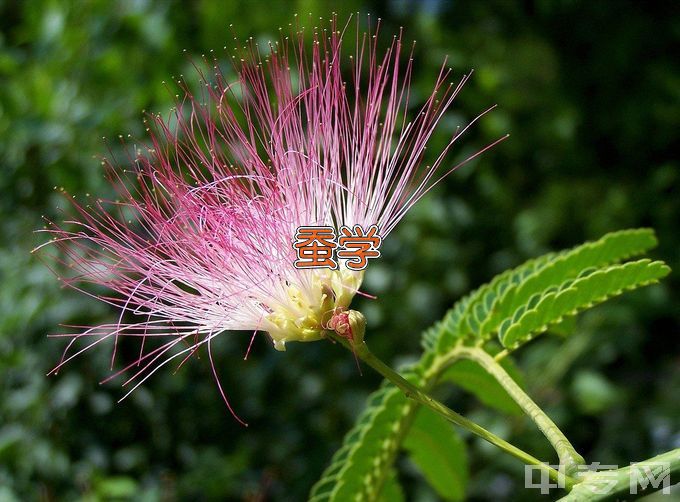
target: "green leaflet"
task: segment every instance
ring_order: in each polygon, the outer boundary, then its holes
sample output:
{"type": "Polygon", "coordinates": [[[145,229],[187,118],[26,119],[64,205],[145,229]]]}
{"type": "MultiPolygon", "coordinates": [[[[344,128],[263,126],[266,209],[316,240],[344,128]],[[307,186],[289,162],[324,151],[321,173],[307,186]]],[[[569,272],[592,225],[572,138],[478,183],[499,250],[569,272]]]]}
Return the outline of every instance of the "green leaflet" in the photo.
{"type": "MultiPolygon", "coordinates": [[[[443,328],[442,325],[442,321],[436,323],[432,326],[424,331],[421,337],[421,345],[426,352],[434,351],[440,337],[440,333],[443,328]]],[[[451,311],[450,312],[446,315],[450,315],[451,311]]]]}
{"type": "Polygon", "coordinates": [[[471,301],[471,296],[463,298],[456,303],[453,308],[448,311],[443,320],[437,327],[439,329],[430,330],[432,334],[430,336],[431,341],[429,350],[438,354],[442,354],[455,345],[462,338],[462,333],[460,330],[460,323],[465,311],[468,302],[471,301]]]}
{"type": "Polygon", "coordinates": [[[499,330],[499,338],[505,347],[514,348],[527,341],[533,336],[545,330],[552,324],[560,322],[564,316],[573,315],[626,291],[656,282],[670,272],[670,268],[663,262],[643,259],[619,265],[615,265],[590,273],[579,278],[566,281],[556,288],[551,288],[541,294],[534,295],[527,304],[519,308],[512,317],[503,322],[499,330]]]}
{"type": "MultiPolygon", "coordinates": [[[[516,415],[522,415],[522,410],[497,381],[477,363],[471,360],[461,359],[452,364],[441,376],[440,382],[452,382],[474,395],[485,405],[505,413],[516,415]]],[[[500,363],[504,368],[518,384],[522,385],[520,372],[514,365],[511,360],[506,358],[500,363]]]]}
{"type": "Polygon", "coordinates": [[[394,469],[390,469],[385,482],[378,496],[378,502],[402,502],[406,500],[401,486],[399,483],[396,473],[394,469]]]}
{"type": "Polygon", "coordinates": [[[464,443],[455,430],[453,425],[429,409],[421,408],[416,414],[416,418],[403,444],[411,459],[440,497],[445,500],[455,501],[464,499],[468,475],[467,459],[464,443]]]}

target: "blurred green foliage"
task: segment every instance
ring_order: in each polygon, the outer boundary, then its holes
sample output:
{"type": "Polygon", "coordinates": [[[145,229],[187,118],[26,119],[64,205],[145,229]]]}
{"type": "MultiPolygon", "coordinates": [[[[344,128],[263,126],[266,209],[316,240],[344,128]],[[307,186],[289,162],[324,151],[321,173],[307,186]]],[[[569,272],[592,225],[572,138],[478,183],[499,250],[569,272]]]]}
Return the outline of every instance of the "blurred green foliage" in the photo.
{"type": "MultiPolygon", "coordinates": [[[[124,158],[118,134],[145,140],[141,110],[167,112],[171,99],[162,82],[175,75],[193,76],[190,58],[231,42],[233,35],[271,38],[299,12],[327,17],[333,9],[343,17],[356,10],[382,17],[384,33],[406,28],[406,38],[417,39],[413,100],[425,97],[445,56],[457,74],[477,70],[429,149],[434,154],[457,124],[496,102],[500,108],[482,120],[458,146],[461,157],[509,131],[512,138],[450,177],[418,204],[383,247],[384,258],[367,273],[366,290],[379,296],[377,301],[360,299],[357,306],[369,319],[368,337],[375,352],[395,364],[417,357],[420,331],[439,318],[458,296],[504,269],[547,250],[570,246],[619,228],[649,226],[656,228],[661,244],[656,255],[680,271],[680,172],[676,155],[680,113],[680,75],[677,57],[680,18],[678,2],[486,1],[399,0],[368,2],[201,2],[0,0],[0,223],[3,237],[0,265],[0,500],[97,500],[133,497],[138,500],[303,499],[379,379],[367,371],[361,377],[351,356],[327,343],[292,344],[286,353],[276,353],[262,336],[247,361],[242,361],[249,337],[225,335],[214,346],[221,376],[232,403],[251,426],[243,428],[232,419],[222,403],[204,356],[176,372],[163,370],[120,405],[121,389],[115,384],[97,385],[107,374],[110,352],[100,348],[77,359],[56,377],[44,376],[58,361],[64,344],[44,335],[58,331],[58,323],[89,324],[111,320],[115,313],[83,295],[61,288],[46,266],[29,251],[45,237],[32,232],[42,225],[41,215],[61,219],[59,186],[78,196],[109,193],[97,156],[111,152],[124,158]]],[[[589,460],[619,465],[680,446],[680,290],[677,272],[661,285],[641,291],[586,314],[567,343],[547,337],[523,349],[518,362],[528,389],[589,460]]],[[[522,466],[487,445],[467,437],[472,473],[467,496],[479,500],[527,500],[540,494],[522,492],[522,466]]],[[[449,404],[542,458],[551,458],[549,446],[522,416],[500,414],[454,389],[449,404]]],[[[410,465],[401,465],[401,479],[411,500],[432,500],[436,497],[410,465]]]]}

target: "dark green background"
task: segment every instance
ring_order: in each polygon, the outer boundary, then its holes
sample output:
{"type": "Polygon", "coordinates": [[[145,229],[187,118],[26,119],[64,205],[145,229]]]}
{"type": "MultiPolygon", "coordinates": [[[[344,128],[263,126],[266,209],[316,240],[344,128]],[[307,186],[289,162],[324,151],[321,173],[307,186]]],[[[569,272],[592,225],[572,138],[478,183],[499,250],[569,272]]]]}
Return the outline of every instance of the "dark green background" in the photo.
{"type": "MultiPolygon", "coordinates": [[[[230,22],[240,36],[272,37],[298,13],[327,16],[335,8],[342,19],[355,10],[383,17],[385,41],[403,24],[407,39],[416,39],[415,97],[422,100],[446,54],[458,76],[474,67],[475,73],[434,140],[432,156],[456,124],[495,102],[500,106],[463,140],[457,150],[461,156],[509,131],[511,138],[441,184],[412,210],[383,247],[384,259],[371,265],[364,285],[380,299],[356,301],[369,319],[368,338],[375,352],[396,365],[419,355],[419,334],[466,291],[527,258],[626,227],[649,226],[656,228],[662,245],[652,255],[665,260],[676,270],[664,283],[600,307],[583,317],[573,338],[564,344],[548,337],[523,349],[518,357],[529,389],[589,460],[622,465],[680,445],[679,257],[680,174],[673,144],[678,142],[680,82],[678,63],[680,24],[677,2],[534,1],[450,2],[436,1],[344,2],[340,8],[321,1],[276,2],[0,1],[0,238],[0,500],[94,500],[134,494],[139,500],[208,500],[256,497],[300,501],[325,466],[379,378],[367,370],[360,376],[351,355],[327,343],[292,344],[286,353],[276,352],[261,336],[247,362],[241,361],[249,336],[227,333],[215,344],[217,362],[228,396],[251,427],[241,428],[223,407],[204,354],[173,376],[171,368],[162,371],[120,405],[121,387],[97,384],[108,374],[109,349],[94,350],[68,366],[57,378],[44,375],[57,362],[64,344],[45,335],[59,331],[58,323],[84,324],[111,321],[115,313],[87,297],[61,288],[46,266],[28,252],[46,237],[35,233],[44,215],[60,219],[58,185],[75,194],[111,195],[96,156],[120,149],[116,136],[130,133],[144,139],[141,110],[167,112],[171,99],[161,82],[179,73],[195,78],[183,49],[195,57],[231,42],[230,22]]],[[[527,500],[540,495],[521,491],[523,472],[520,463],[470,438],[471,500],[527,500]]],[[[548,445],[526,419],[490,413],[461,391],[451,391],[449,404],[541,458],[553,459],[548,445]]],[[[401,460],[401,478],[412,500],[436,500],[410,463],[401,460]]]]}

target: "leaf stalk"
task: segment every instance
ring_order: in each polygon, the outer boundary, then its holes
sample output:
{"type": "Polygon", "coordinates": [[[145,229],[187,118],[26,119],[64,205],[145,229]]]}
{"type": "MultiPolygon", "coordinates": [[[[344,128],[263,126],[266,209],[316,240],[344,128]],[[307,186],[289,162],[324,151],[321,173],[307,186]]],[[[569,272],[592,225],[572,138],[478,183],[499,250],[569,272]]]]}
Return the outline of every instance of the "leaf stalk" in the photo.
{"type": "Polygon", "coordinates": [[[397,387],[409,398],[414,400],[420,404],[429,408],[447,420],[465,429],[497,447],[528,465],[534,465],[544,470],[550,478],[570,490],[577,481],[573,478],[553,468],[477,424],[459,414],[432,397],[404,378],[372,353],[364,341],[353,343],[347,338],[332,331],[327,332],[329,337],[353,352],[357,357],[397,387]]]}
{"type": "Polygon", "coordinates": [[[469,359],[477,363],[498,382],[536,425],[552,445],[558,455],[560,464],[566,474],[571,477],[577,477],[580,473],[579,467],[585,464],[585,460],[575,449],[568,439],[558,427],[547,415],[525,392],[512,378],[498,362],[495,358],[482,349],[476,348],[461,348],[456,348],[456,357],[469,359]]]}

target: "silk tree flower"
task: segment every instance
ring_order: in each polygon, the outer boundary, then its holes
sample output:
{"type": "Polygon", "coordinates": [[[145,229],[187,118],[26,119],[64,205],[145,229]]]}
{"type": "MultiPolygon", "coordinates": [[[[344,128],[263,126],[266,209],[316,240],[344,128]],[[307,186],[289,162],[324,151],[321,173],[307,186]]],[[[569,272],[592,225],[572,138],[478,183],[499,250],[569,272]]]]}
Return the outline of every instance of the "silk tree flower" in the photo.
{"type": "Polygon", "coordinates": [[[424,165],[425,150],[437,126],[470,75],[452,84],[444,61],[431,93],[420,107],[413,110],[409,88],[413,69],[412,48],[405,50],[400,33],[383,52],[379,48],[379,27],[362,34],[331,19],[326,28],[314,28],[308,47],[304,28],[295,28],[265,49],[252,41],[234,52],[230,71],[221,71],[215,57],[209,79],[200,69],[201,91],[192,93],[184,79],[177,82],[180,92],[169,118],[151,114],[147,120],[150,142],[147,148],[134,151],[125,169],[105,158],[110,180],[118,192],[117,200],[97,200],[83,205],[71,199],[77,216],[60,225],[50,223],[47,229],[60,252],[58,257],[73,273],[60,279],[65,283],[120,309],[118,320],[107,325],[78,327],[77,332],[60,335],[72,338],[57,368],[87,349],[108,340],[113,341],[112,369],[121,337],[136,337],[140,343],[139,359],[123,370],[135,367],[133,389],[164,364],[185,360],[206,343],[211,363],[210,340],[226,331],[267,332],[277,350],[284,350],[287,342],[320,340],[327,329],[350,333],[355,313],[347,309],[362,284],[363,271],[352,271],[342,263],[337,269],[296,269],[293,237],[300,226],[376,226],[385,240],[411,207],[439,181],[459,166],[447,163],[452,145],[470,127],[459,128],[429,165],[424,165]],[[76,350],[73,344],[82,338],[88,343],[76,350]],[[161,344],[147,344],[153,338],[162,338],[161,344]]]}

